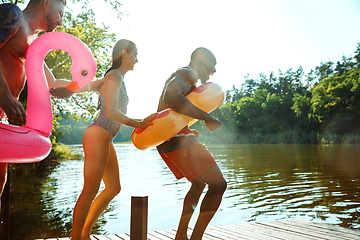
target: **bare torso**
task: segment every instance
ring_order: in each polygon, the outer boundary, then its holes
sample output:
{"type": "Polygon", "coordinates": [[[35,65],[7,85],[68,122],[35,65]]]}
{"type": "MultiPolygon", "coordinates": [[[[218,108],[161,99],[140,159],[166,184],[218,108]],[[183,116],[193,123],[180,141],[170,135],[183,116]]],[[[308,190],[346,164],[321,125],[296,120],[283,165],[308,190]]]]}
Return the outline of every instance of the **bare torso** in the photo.
{"type": "Polygon", "coordinates": [[[26,77],[25,72],[25,59],[27,50],[29,45],[37,36],[37,34],[31,32],[29,25],[25,18],[23,16],[16,32],[0,49],[1,70],[6,81],[13,96],[17,98],[19,95],[25,84],[26,77]]]}
{"type": "Polygon", "coordinates": [[[169,105],[165,103],[165,94],[171,92],[171,88],[179,88],[179,93],[181,93],[185,96],[186,96],[196,87],[195,84],[197,80],[197,79],[192,76],[193,75],[188,73],[194,70],[188,67],[184,67],[179,69],[170,76],[165,83],[165,85],[160,98],[157,111],[159,112],[170,107],[169,105]]]}

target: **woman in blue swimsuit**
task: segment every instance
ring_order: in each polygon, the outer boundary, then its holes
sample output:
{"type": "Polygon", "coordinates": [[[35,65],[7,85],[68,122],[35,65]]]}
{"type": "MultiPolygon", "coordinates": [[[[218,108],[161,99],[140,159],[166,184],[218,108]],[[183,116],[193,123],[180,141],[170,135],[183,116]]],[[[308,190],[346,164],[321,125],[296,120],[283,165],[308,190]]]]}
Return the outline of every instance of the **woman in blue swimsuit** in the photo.
{"type": "Polygon", "coordinates": [[[104,75],[109,79],[102,84],[99,90],[100,96],[99,102],[101,111],[99,116],[95,121],[85,132],[83,138],[83,147],[85,156],[84,167],[84,186],[81,194],[76,204],[73,215],[72,240],[80,240],[90,239],[90,230],[97,219],[112,199],[119,193],[121,188],[119,174],[119,168],[116,153],[112,141],[117,134],[122,124],[138,128],[145,128],[152,123],[149,122],[157,115],[153,114],[142,120],[137,120],[130,118],[125,115],[127,110],[128,98],[124,82],[124,76],[129,70],[133,70],[134,64],[137,63],[137,49],[134,43],[128,40],[118,40],[113,49],[112,56],[112,65],[104,75]],[[102,178],[106,188],[95,198],[100,186],[102,178]]]}

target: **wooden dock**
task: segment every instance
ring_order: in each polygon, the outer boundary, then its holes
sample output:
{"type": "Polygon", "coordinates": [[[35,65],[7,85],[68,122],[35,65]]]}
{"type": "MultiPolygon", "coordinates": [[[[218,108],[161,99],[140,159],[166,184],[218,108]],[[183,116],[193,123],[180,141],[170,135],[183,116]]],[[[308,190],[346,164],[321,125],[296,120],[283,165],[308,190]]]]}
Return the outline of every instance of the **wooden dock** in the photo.
{"type": "MultiPolygon", "coordinates": [[[[237,239],[264,240],[277,240],[281,239],[288,240],[321,240],[325,239],[330,240],[351,240],[360,239],[360,230],[353,230],[328,224],[312,222],[305,220],[287,220],[285,221],[263,222],[240,224],[221,226],[209,226],[206,230],[203,239],[210,240],[233,240],[237,239]]],[[[166,231],[156,231],[148,232],[147,237],[148,240],[169,240],[174,239],[176,232],[175,230],[168,230],[166,231]]],[[[130,240],[130,234],[115,234],[111,235],[98,235],[92,236],[92,240],[130,240]]],[[[46,240],[70,240],[70,238],[50,238],[46,240]]],[[[192,229],[189,229],[188,234],[191,234],[192,229]]]]}

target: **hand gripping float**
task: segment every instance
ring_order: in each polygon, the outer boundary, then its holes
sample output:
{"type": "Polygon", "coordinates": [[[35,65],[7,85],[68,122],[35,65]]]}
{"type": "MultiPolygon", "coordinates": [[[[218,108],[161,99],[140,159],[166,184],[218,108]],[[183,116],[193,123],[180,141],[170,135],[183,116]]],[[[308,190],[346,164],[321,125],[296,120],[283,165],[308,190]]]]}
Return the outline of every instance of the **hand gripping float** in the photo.
{"type": "MultiPolygon", "coordinates": [[[[132,134],[132,141],[136,148],[143,150],[159,145],[164,142],[167,141],[175,135],[188,124],[190,126],[198,120],[178,113],[171,109],[166,109],[158,113],[157,117],[153,120],[153,124],[144,129],[135,128],[132,134]]],[[[222,104],[225,96],[224,92],[220,85],[211,82],[207,82],[193,90],[190,94],[187,95],[187,99],[194,105],[204,111],[210,113],[222,104]]]]}

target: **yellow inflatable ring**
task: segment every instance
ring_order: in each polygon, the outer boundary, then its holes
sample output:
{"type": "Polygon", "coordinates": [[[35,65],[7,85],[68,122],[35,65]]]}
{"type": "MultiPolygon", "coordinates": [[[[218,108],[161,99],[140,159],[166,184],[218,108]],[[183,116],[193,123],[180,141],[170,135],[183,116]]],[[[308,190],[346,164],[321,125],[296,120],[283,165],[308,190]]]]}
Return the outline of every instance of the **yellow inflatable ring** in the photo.
{"type": "MultiPolygon", "coordinates": [[[[187,125],[191,126],[198,120],[178,113],[171,109],[165,109],[157,114],[156,118],[153,120],[153,124],[144,129],[135,128],[132,134],[132,141],[136,148],[143,150],[159,145],[173,137],[182,129],[187,125]]],[[[211,112],[221,105],[224,100],[225,95],[223,90],[219,84],[208,82],[193,90],[190,94],[187,95],[187,99],[194,105],[207,113],[211,112]]]]}

